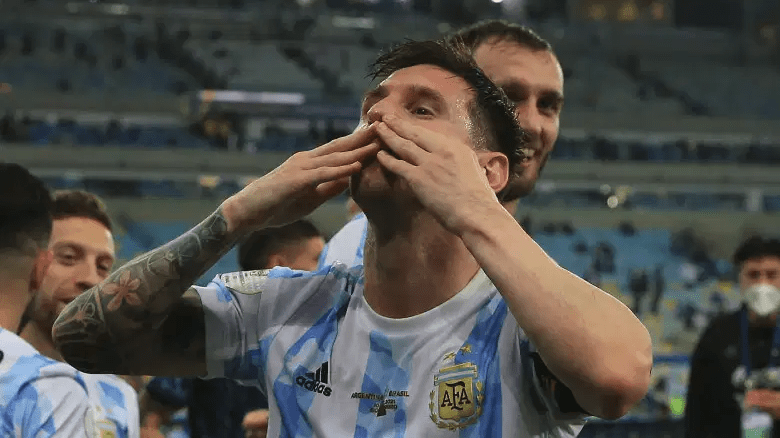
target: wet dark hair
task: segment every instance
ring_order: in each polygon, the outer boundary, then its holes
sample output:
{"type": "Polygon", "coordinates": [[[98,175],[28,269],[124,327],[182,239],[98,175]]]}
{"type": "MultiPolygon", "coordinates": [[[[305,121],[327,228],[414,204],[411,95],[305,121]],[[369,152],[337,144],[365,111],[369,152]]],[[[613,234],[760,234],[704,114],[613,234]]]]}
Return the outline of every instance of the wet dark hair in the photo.
{"type": "Polygon", "coordinates": [[[321,232],[310,221],[302,219],[281,227],[263,229],[250,234],[238,247],[238,260],[241,270],[245,271],[271,268],[268,264],[269,257],[278,253],[288,246],[297,244],[304,240],[316,237],[322,237],[321,232]]]}
{"type": "Polygon", "coordinates": [[[553,53],[553,46],[529,27],[509,22],[505,20],[492,19],[481,21],[461,29],[452,34],[449,38],[454,38],[459,39],[472,51],[476,50],[480,45],[494,39],[514,42],[524,47],[534,50],[545,50],[553,53]]]}
{"type": "Polygon", "coordinates": [[[752,236],[743,242],[736,250],[733,257],[733,265],[738,271],[746,261],[764,257],[775,257],[780,258],[780,240],[775,238],[765,238],[758,236],[752,236]]]}
{"type": "Polygon", "coordinates": [[[92,193],[81,190],[61,190],[54,193],[53,216],[54,220],[76,217],[87,218],[95,220],[105,226],[109,231],[113,232],[112,222],[108,214],[104,203],[98,196],[92,193]]]}
{"type": "Polygon", "coordinates": [[[27,255],[33,255],[32,250],[47,249],[52,227],[52,202],[50,192],[42,181],[18,164],[0,162],[0,218],[0,250],[17,250],[27,255]]]}
{"type": "MultiPolygon", "coordinates": [[[[508,157],[510,172],[523,157],[522,148],[526,141],[525,133],[515,118],[515,105],[511,102],[500,88],[495,85],[473,61],[465,44],[457,38],[451,38],[444,40],[416,41],[408,41],[379,56],[370,68],[370,75],[375,79],[385,79],[398,70],[419,65],[432,65],[448,71],[464,79],[476,94],[469,108],[470,115],[475,129],[471,134],[477,147],[483,140],[487,149],[504,153],[508,157]]],[[[510,184],[497,195],[503,201],[509,200],[504,198],[510,184]]]]}

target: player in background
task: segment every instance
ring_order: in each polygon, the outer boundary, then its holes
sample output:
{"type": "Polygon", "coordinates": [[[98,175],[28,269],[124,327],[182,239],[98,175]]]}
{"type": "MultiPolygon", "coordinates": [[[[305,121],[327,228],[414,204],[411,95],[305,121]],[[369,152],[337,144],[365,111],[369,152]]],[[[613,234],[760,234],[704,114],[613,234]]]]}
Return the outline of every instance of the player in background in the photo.
{"type": "MultiPolygon", "coordinates": [[[[26,317],[30,319],[22,329],[21,336],[42,353],[52,359],[63,362],[63,358],[54,347],[51,334],[54,321],[67,304],[84,291],[96,285],[109,275],[115,261],[115,250],[112,222],[101,199],[89,192],[78,190],[66,190],[54,192],[52,213],[53,223],[49,249],[53,254],[52,262],[44,278],[40,289],[28,310],[26,317]]],[[[119,438],[138,438],[140,433],[138,396],[134,388],[123,379],[111,374],[82,374],[95,418],[95,426],[100,436],[111,436],[119,438]]]]}
{"type": "Polygon", "coordinates": [[[90,436],[94,423],[86,391],[86,385],[80,373],[70,366],[43,356],[32,346],[17,335],[26,308],[42,285],[52,257],[48,247],[52,224],[52,200],[49,192],[42,182],[19,165],[0,162],[0,389],[0,436],[7,437],[34,438],[56,437],[67,438],[90,436]]]}
{"type": "MultiPolygon", "coordinates": [[[[560,120],[564,97],[562,69],[550,44],[529,28],[501,20],[487,20],[462,29],[454,33],[453,37],[461,38],[470,49],[478,66],[499,86],[516,105],[516,116],[527,137],[525,156],[514,168],[514,176],[510,179],[511,195],[502,203],[511,214],[516,211],[520,199],[531,193],[537,180],[548,160],[558,137],[560,120]]],[[[368,221],[363,213],[352,217],[349,221],[327,244],[319,265],[327,266],[338,260],[350,266],[362,264],[364,246],[368,221]]],[[[416,132],[417,136],[424,136],[425,132],[416,132]]]]}

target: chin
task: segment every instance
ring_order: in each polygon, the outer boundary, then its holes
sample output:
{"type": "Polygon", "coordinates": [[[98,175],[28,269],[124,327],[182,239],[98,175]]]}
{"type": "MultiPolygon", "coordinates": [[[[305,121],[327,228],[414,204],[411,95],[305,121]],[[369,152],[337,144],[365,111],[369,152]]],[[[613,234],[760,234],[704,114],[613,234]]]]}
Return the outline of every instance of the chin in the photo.
{"type": "Polygon", "coordinates": [[[396,178],[381,167],[378,163],[375,161],[365,167],[358,173],[352,175],[350,183],[350,194],[360,208],[364,209],[363,203],[368,202],[374,199],[386,199],[392,196],[392,183],[396,178]]]}

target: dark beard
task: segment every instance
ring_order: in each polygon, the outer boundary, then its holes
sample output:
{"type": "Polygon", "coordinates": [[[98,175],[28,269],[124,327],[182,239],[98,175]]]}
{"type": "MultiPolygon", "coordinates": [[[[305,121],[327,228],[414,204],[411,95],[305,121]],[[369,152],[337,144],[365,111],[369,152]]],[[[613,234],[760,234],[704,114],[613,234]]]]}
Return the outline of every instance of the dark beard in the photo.
{"type": "Polygon", "coordinates": [[[20,336],[22,332],[27,325],[32,319],[32,315],[34,310],[35,301],[33,298],[27,306],[23,314],[18,327],[16,334],[20,336]]]}

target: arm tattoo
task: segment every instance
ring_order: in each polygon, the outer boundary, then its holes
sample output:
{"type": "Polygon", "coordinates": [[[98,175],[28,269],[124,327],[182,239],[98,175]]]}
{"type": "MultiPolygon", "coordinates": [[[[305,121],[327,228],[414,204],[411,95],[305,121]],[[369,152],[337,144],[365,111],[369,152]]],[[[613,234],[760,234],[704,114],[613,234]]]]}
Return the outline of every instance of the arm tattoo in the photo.
{"type": "Polygon", "coordinates": [[[139,374],[136,370],[149,369],[149,361],[161,357],[177,362],[184,363],[205,359],[205,321],[198,297],[190,292],[182,299],[182,294],[189,289],[190,285],[233,246],[238,237],[228,232],[227,223],[221,211],[217,211],[191,230],[165,245],[135,258],[110,275],[105,281],[80,295],[64,309],[54,325],[54,339],[59,349],[68,362],[80,369],[92,373],[107,372],[125,374],[139,374]]]}

